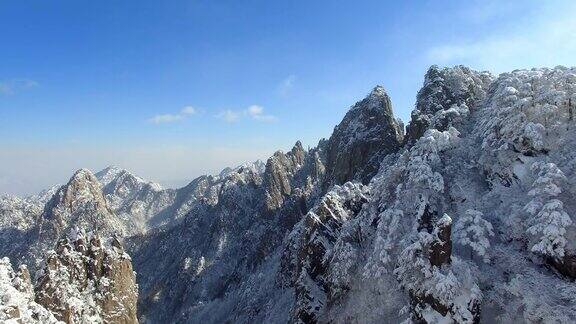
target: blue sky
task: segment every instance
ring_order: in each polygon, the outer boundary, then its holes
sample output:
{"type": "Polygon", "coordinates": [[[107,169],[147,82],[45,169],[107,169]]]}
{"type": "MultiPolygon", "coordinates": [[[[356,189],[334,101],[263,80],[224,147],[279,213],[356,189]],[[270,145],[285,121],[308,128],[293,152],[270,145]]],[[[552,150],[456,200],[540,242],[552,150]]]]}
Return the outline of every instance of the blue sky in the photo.
{"type": "Polygon", "coordinates": [[[172,186],[181,185],[201,174],[212,173],[227,166],[266,157],[277,149],[287,150],[298,139],[313,147],[320,138],[328,136],[351,104],[365,96],[375,84],[382,84],[391,96],[396,114],[407,122],[425,71],[432,63],[446,66],[461,64],[496,73],[514,69],[540,66],[573,65],[576,54],[576,6],[573,1],[245,1],[7,1],[0,2],[0,29],[3,37],[0,43],[0,193],[27,194],[66,180],[74,169],[85,167],[98,170],[112,163],[130,169],[144,177],[172,186]]]}

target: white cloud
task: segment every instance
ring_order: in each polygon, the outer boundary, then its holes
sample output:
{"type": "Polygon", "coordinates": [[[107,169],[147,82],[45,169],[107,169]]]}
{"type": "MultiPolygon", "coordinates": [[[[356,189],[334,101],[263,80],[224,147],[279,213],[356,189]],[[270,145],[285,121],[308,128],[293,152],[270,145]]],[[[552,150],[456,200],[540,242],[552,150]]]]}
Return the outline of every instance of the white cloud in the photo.
{"type": "Polygon", "coordinates": [[[435,64],[466,64],[478,69],[486,69],[496,72],[501,72],[521,68],[563,65],[571,66],[575,64],[576,50],[576,20],[573,15],[576,10],[576,3],[567,2],[562,5],[557,3],[553,5],[543,2],[542,7],[532,13],[524,13],[518,18],[519,22],[512,27],[492,33],[483,38],[473,41],[440,45],[430,49],[427,54],[429,60],[435,64]]]}
{"type": "Polygon", "coordinates": [[[278,121],[276,117],[272,115],[264,114],[264,109],[262,106],[256,105],[252,105],[246,110],[247,114],[254,120],[260,121],[263,122],[273,122],[278,121]]]}
{"type": "Polygon", "coordinates": [[[290,75],[283,80],[282,81],[278,87],[278,91],[281,96],[286,96],[290,93],[294,86],[296,80],[296,76],[294,75],[290,75]]]}
{"type": "Polygon", "coordinates": [[[247,110],[248,114],[253,117],[256,116],[261,115],[263,112],[263,107],[256,105],[251,105],[247,110]]]}
{"type": "MultiPolygon", "coordinates": [[[[222,111],[214,116],[215,117],[222,120],[227,123],[234,123],[244,118],[249,118],[249,119],[261,122],[273,122],[278,121],[276,117],[272,115],[264,113],[264,107],[257,105],[250,105],[247,109],[241,110],[237,110],[227,109],[222,111]]],[[[185,120],[190,116],[196,115],[200,113],[199,109],[192,106],[184,106],[178,114],[160,114],[148,119],[148,122],[154,124],[162,124],[178,122],[185,120]]]]}
{"type": "Polygon", "coordinates": [[[190,106],[186,106],[181,110],[181,114],[186,115],[193,115],[198,113],[198,110],[194,107],[190,106]]]}
{"type": "Polygon", "coordinates": [[[0,94],[7,95],[12,95],[20,91],[32,88],[38,86],[38,84],[36,81],[28,79],[10,79],[12,80],[0,81],[0,94]]]}
{"type": "Polygon", "coordinates": [[[225,121],[225,122],[232,123],[239,121],[244,115],[251,119],[261,122],[275,122],[278,120],[275,116],[264,113],[264,107],[257,105],[252,105],[243,111],[225,110],[218,114],[216,117],[225,121]]]}
{"type": "Polygon", "coordinates": [[[218,114],[216,117],[223,120],[228,123],[233,123],[238,121],[240,117],[240,115],[239,113],[232,110],[225,110],[218,114]]]}
{"type": "Polygon", "coordinates": [[[162,114],[154,116],[147,121],[154,124],[171,123],[181,121],[185,119],[189,116],[194,115],[198,113],[197,109],[191,106],[187,106],[182,108],[179,114],[162,114]]]}
{"type": "Polygon", "coordinates": [[[253,119],[262,122],[274,122],[278,121],[277,117],[270,115],[256,115],[258,116],[253,116],[253,119]]]}
{"type": "Polygon", "coordinates": [[[183,119],[181,115],[165,114],[161,114],[163,115],[157,115],[149,119],[149,122],[156,124],[166,123],[170,123],[182,120],[183,119]]]}
{"type": "Polygon", "coordinates": [[[278,121],[278,117],[277,119],[276,116],[268,115],[264,114],[264,108],[261,106],[256,105],[252,105],[246,110],[247,114],[253,119],[262,122],[269,123],[273,122],[278,121]]]}

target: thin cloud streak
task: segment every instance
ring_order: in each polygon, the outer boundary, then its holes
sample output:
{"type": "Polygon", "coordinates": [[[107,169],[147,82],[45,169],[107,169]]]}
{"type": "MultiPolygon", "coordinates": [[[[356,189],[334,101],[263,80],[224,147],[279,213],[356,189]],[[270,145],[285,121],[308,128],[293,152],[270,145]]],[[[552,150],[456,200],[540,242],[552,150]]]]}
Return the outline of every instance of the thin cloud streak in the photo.
{"type": "Polygon", "coordinates": [[[278,121],[277,117],[269,114],[265,114],[263,106],[255,105],[251,105],[246,109],[242,111],[236,111],[228,109],[221,112],[215,116],[215,117],[224,121],[228,123],[235,123],[239,121],[244,116],[256,121],[261,122],[269,123],[278,121]]]}
{"type": "Polygon", "coordinates": [[[39,85],[36,81],[28,79],[10,79],[12,80],[0,81],[0,94],[5,95],[13,95],[21,91],[36,87],[39,85]]]}
{"type": "Polygon", "coordinates": [[[296,80],[296,76],[292,74],[291,74],[283,80],[282,81],[279,86],[278,89],[279,94],[284,97],[289,95],[293,88],[295,84],[296,80]]]}
{"type": "Polygon", "coordinates": [[[165,114],[161,115],[157,115],[149,119],[149,123],[150,122],[154,124],[169,123],[180,121],[184,118],[180,115],[165,114]]]}
{"type": "Polygon", "coordinates": [[[179,114],[162,114],[154,116],[147,121],[154,124],[171,123],[181,121],[185,119],[189,116],[194,115],[198,113],[197,109],[191,106],[186,106],[181,110],[179,114]]]}
{"type": "Polygon", "coordinates": [[[232,110],[225,110],[220,113],[216,115],[216,118],[220,119],[226,122],[227,123],[234,123],[238,121],[240,117],[240,115],[239,113],[232,110]]]}

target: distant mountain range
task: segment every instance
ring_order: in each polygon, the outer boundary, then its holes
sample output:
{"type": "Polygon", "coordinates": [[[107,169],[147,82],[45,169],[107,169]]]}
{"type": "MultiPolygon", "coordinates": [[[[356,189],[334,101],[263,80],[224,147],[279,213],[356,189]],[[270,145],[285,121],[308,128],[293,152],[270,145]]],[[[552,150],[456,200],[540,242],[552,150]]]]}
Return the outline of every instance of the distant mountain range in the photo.
{"type": "Polygon", "coordinates": [[[278,151],[264,163],[259,161],[198,178],[181,189],[167,189],[113,166],[95,173],[85,169],[78,170],[66,184],[27,198],[0,197],[0,258],[0,296],[0,322],[47,323],[304,323],[576,323],[576,128],[576,68],[517,70],[497,76],[463,67],[441,68],[433,65],[427,72],[408,126],[394,116],[390,98],[382,86],[375,87],[367,97],[353,105],[328,139],[321,140],[316,147],[306,151],[298,141],[289,152],[278,151]]]}

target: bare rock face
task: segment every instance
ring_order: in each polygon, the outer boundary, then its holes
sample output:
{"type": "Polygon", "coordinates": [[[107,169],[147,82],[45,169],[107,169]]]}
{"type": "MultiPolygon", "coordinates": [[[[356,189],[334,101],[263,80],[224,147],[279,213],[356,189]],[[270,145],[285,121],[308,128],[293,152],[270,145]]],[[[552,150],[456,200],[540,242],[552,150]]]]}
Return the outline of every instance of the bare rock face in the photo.
{"type": "Polygon", "coordinates": [[[298,141],[289,153],[285,153],[278,151],[267,161],[264,176],[264,184],[266,191],[266,206],[268,210],[274,210],[282,206],[285,198],[291,194],[293,189],[292,180],[296,173],[303,165],[306,154],[300,141],[298,141]]]}
{"type": "Polygon", "coordinates": [[[324,182],[324,188],[328,188],[332,185],[344,183],[353,180],[358,180],[366,184],[377,171],[379,164],[379,158],[399,150],[403,140],[403,125],[394,118],[390,99],[383,87],[377,85],[366,98],[358,102],[349,110],[340,124],[336,126],[332,135],[329,139],[326,146],[326,178],[324,182]]]}
{"type": "Polygon", "coordinates": [[[89,205],[93,205],[94,208],[102,207],[106,209],[107,205],[101,191],[101,187],[97,178],[87,169],[79,169],[72,177],[66,185],[60,188],[52,199],[51,207],[54,208],[61,207],[65,208],[72,214],[82,210],[89,205]]]}
{"type": "MultiPolygon", "coordinates": [[[[452,241],[451,237],[452,221],[450,217],[446,214],[439,218],[436,213],[427,205],[419,225],[420,230],[425,231],[432,234],[432,238],[427,247],[427,256],[428,260],[432,266],[439,269],[450,265],[452,261],[452,241]]],[[[408,292],[411,300],[410,303],[412,309],[423,309],[429,306],[434,310],[443,316],[447,316],[450,313],[456,313],[454,304],[443,302],[432,294],[421,293],[413,291],[408,292]]],[[[479,301],[475,299],[471,299],[467,305],[467,309],[472,318],[465,319],[465,322],[475,323],[479,323],[480,317],[480,305],[479,301]]],[[[429,322],[418,312],[412,312],[412,321],[415,323],[424,324],[429,322]]]]}
{"type": "Polygon", "coordinates": [[[123,250],[119,243],[113,239],[109,246],[104,245],[98,236],[94,236],[89,239],[82,234],[78,234],[71,239],[65,238],[58,241],[56,249],[49,252],[43,268],[40,272],[35,289],[35,300],[55,315],[57,319],[69,323],[97,322],[112,323],[137,323],[136,305],[138,293],[130,258],[123,250]]]}
{"type": "Polygon", "coordinates": [[[292,312],[292,322],[316,323],[320,320],[320,316],[332,297],[332,286],[329,280],[328,268],[333,246],[339,236],[343,224],[356,216],[360,211],[363,205],[367,200],[367,188],[361,184],[348,182],[342,186],[336,186],[324,196],[321,200],[302,220],[295,228],[287,248],[284,252],[282,263],[282,273],[285,277],[285,285],[294,287],[296,300],[292,312]]]}
{"type": "Polygon", "coordinates": [[[576,280],[576,255],[567,254],[559,260],[551,258],[549,261],[560,273],[572,279],[572,280],[576,280]]]}
{"type": "MultiPolygon", "coordinates": [[[[452,245],[451,236],[451,227],[452,223],[450,218],[446,215],[440,218],[437,212],[428,205],[426,205],[423,213],[419,221],[418,230],[426,232],[433,235],[433,238],[427,247],[427,258],[431,265],[439,268],[451,262],[452,245]]],[[[412,309],[420,308],[428,305],[444,316],[450,311],[450,306],[444,304],[432,295],[422,294],[410,292],[411,305],[412,309]]],[[[418,312],[413,312],[412,318],[415,323],[427,323],[418,312]]]]}
{"type": "Polygon", "coordinates": [[[429,249],[429,259],[431,264],[435,266],[440,267],[444,264],[449,264],[451,260],[452,249],[451,232],[452,223],[450,218],[445,214],[444,217],[440,218],[435,224],[433,233],[435,236],[435,238],[431,245],[429,249]]]}
{"type": "Polygon", "coordinates": [[[412,113],[411,120],[406,130],[405,143],[412,144],[424,134],[427,129],[432,128],[442,131],[451,126],[458,126],[474,107],[477,102],[485,97],[493,77],[487,72],[477,72],[464,66],[459,66],[441,69],[434,65],[426,72],[424,84],[417,96],[416,108],[412,113]]]}

